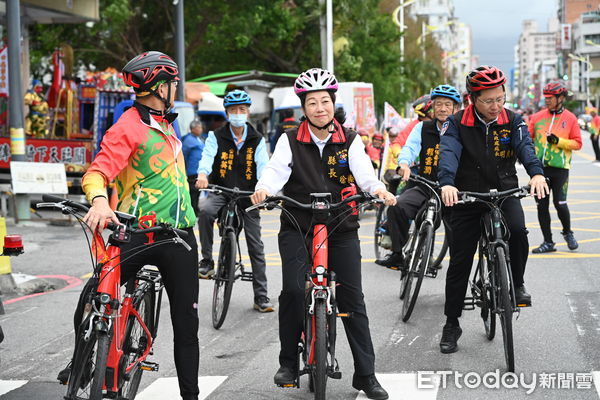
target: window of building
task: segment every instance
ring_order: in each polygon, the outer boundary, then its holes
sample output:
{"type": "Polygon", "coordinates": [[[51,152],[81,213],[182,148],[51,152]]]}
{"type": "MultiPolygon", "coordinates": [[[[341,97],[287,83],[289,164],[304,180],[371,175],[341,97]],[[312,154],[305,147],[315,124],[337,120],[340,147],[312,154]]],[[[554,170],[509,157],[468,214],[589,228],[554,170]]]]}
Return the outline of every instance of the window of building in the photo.
{"type": "MultiPolygon", "coordinates": [[[[584,38],[584,42],[591,41],[599,45],[600,45],[600,34],[595,34],[591,35],[585,35],[584,38]]],[[[587,43],[586,44],[587,46],[587,43]]]]}

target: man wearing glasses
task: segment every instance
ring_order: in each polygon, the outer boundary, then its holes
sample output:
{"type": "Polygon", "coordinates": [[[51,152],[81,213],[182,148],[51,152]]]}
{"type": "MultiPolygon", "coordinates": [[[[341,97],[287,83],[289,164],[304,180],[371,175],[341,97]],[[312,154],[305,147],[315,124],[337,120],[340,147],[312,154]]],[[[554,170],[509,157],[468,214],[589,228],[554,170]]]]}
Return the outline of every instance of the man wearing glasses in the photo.
{"type": "MultiPolygon", "coordinates": [[[[506,190],[518,187],[519,183],[515,166],[517,159],[523,164],[530,177],[531,194],[543,199],[548,191],[541,162],[535,155],[534,148],[526,125],[520,116],[504,108],[506,79],[502,71],[492,66],[481,66],[470,72],[466,79],[466,86],[471,98],[471,105],[448,118],[441,130],[441,152],[438,173],[439,182],[442,187],[442,199],[447,207],[454,207],[448,221],[453,233],[450,237],[450,262],[446,280],[446,290],[445,313],[447,320],[443,329],[440,347],[442,353],[452,353],[457,351],[457,342],[462,333],[458,320],[461,315],[473,260],[480,234],[480,218],[489,209],[472,205],[457,205],[459,191],[487,192],[491,189],[506,190]]],[[[515,198],[508,198],[502,205],[505,223],[510,232],[509,247],[512,274],[517,304],[531,305],[531,296],[526,292],[523,277],[528,254],[528,242],[523,210],[520,201],[515,198]]]]}

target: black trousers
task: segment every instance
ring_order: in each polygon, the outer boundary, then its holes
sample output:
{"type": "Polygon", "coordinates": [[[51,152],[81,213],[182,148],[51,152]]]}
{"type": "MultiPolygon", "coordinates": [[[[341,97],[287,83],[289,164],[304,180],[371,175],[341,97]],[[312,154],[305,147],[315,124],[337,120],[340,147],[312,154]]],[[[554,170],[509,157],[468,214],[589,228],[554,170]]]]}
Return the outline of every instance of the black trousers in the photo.
{"type": "MultiPolygon", "coordinates": [[[[360,375],[369,375],[374,373],[374,352],[361,282],[361,263],[360,244],[356,231],[334,237],[329,239],[329,269],[335,271],[337,278],[336,299],[339,312],[353,312],[353,317],[342,319],[354,360],[355,374],[360,375]]],[[[305,284],[305,273],[311,269],[307,259],[303,236],[295,231],[284,230],[279,233],[279,249],[282,260],[282,273],[283,285],[279,300],[279,334],[281,346],[279,358],[280,365],[292,368],[296,367],[298,345],[303,327],[305,284]]],[[[308,249],[312,247],[309,242],[308,249]]]]}
{"type": "MultiPolygon", "coordinates": [[[[567,203],[567,199],[569,172],[568,169],[549,167],[544,167],[544,175],[548,180],[549,185],[551,192],[554,206],[563,227],[563,232],[571,232],[570,213],[567,203]]],[[[543,235],[545,242],[552,242],[551,219],[549,208],[550,196],[547,196],[539,201],[536,197],[538,219],[543,235]]]]}
{"type": "Polygon", "coordinates": [[[198,217],[199,213],[199,206],[198,204],[200,192],[195,186],[195,185],[197,178],[197,174],[195,175],[190,175],[187,177],[188,181],[190,196],[193,210],[194,210],[196,216],[198,217]]]}
{"type": "MultiPolygon", "coordinates": [[[[489,209],[483,205],[471,205],[467,206],[454,206],[447,219],[452,231],[449,239],[450,261],[446,279],[445,292],[445,316],[457,318],[461,316],[469,278],[481,231],[481,218],[489,209]]],[[[523,277],[528,256],[528,241],[523,210],[519,199],[509,198],[503,203],[502,210],[505,222],[510,232],[510,238],[508,242],[514,288],[522,286],[524,282],[523,277]]]]}
{"type": "MultiPolygon", "coordinates": [[[[123,246],[121,250],[121,282],[124,284],[130,279],[145,265],[154,265],[159,269],[170,304],[170,311],[174,334],[174,356],[181,396],[185,400],[193,400],[198,398],[199,392],[198,381],[199,359],[198,327],[199,323],[198,314],[198,254],[197,243],[192,228],[187,228],[188,236],[184,238],[191,248],[189,252],[180,244],[166,244],[154,247],[135,255],[137,250],[129,251],[147,242],[147,235],[134,235],[130,243],[123,246]]],[[[94,283],[91,279],[82,292],[74,317],[75,329],[76,333],[81,321],[84,303],[84,295],[94,283]]],[[[166,234],[155,235],[155,241],[167,238],[166,234]]]]}
{"type": "Polygon", "coordinates": [[[593,148],[595,155],[595,157],[596,161],[600,161],[600,152],[599,139],[600,135],[590,135],[590,139],[592,143],[593,148]]]}
{"type": "Polygon", "coordinates": [[[388,208],[388,228],[392,242],[392,250],[395,252],[401,252],[408,239],[408,233],[410,225],[410,221],[415,219],[418,212],[430,197],[429,193],[424,189],[419,186],[415,186],[404,191],[401,195],[397,196],[397,201],[396,205],[388,208]]]}

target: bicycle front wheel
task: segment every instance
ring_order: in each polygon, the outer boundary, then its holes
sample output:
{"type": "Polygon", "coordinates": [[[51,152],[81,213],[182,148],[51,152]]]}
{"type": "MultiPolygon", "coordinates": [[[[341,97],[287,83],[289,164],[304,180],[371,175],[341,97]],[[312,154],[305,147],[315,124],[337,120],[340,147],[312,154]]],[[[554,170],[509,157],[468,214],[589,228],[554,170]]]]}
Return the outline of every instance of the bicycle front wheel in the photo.
{"type": "Polygon", "coordinates": [[[505,359],[508,372],[514,372],[514,353],[513,338],[512,319],[513,309],[510,294],[510,283],[508,279],[508,266],[506,259],[504,248],[498,247],[496,250],[496,268],[498,279],[498,289],[497,304],[499,308],[499,313],[503,336],[505,359]]]}
{"type": "Polygon", "coordinates": [[[488,255],[483,253],[482,245],[480,242],[479,257],[479,263],[478,268],[479,274],[475,283],[478,287],[479,295],[480,293],[481,310],[480,315],[483,321],[487,339],[491,341],[495,338],[496,320],[496,316],[492,288],[495,287],[495,281],[494,277],[489,275],[488,255]]]}
{"type": "Polygon", "coordinates": [[[233,231],[228,231],[222,238],[218,260],[217,270],[214,278],[214,283],[212,307],[212,321],[214,329],[219,329],[222,325],[226,317],[231,297],[234,281],[235,283],[235,273],[237,242],[236,236],[233,231]]]}
{"type": "Polygon", "coordinates": [[[414,309],[425,273],[429,267],[431,259],[431,248],[433,244],[433,228],[429,223],[425,222],[419,230],[419,235],[412,264],[406,277],[405,291],[403,300],[402,315],[403,323],[408,321],[414,309]]]}
{"type": "MultiPolygon", "coordinates": [[[[109,341],[107,333],[92,331],[87,339],[85,337],[86,331],[82,330],[79,334],[69,378],[66,398],[70,398],[84,400],[97,400],[102,399],[102,390],[106,368],[108,353],[109,341]]],[[[89,327],[89,316],[82,322],[81,327],[89,327]]]]}
{"type": "Polygon", "coordinates": [[[314,396],[315,400],[325,400],[326,398],[327,371],[328,367],[327,362],[328,349],[326,304],[323,300],[316,300],[314,312],[315,314],[315,329],[314,346],[316,367],[313,369],[314,373],[313,379],[314,389],[314,396]]]}
{"type": "MultiPolygon", "coordinates": [[[[123,347],[124,355],[126,358],[124,369],[136,362],[144,353],[150,340],[138,319],[131,315],[128,319],[125,331],[123,347]]],[[[153,332],[153,326],[154,288],[150,286],[148,282],[142,283],[144,290],[137,294],[133,300],[133,305],[142,319],[149,331],[153,332]]],[[[141,364],[137,363],[126,376],[125,371],[121,371],[121,384],[117,400],[132,400],[136,397],[142,374],[141,364]]]]}
{"type": "MultiPolygon", "coordinates": [[[[443,224],[444,228],[443,235],[443,240],[435,241],[432,247],[432,260],[431,265],[434,269],[440,266],[448,250],[449,242],[449,228],[444,221],[443,224]]],[[[440,239],[436,231],[434,234],[434,240],[436,236],[440,239]]]]}

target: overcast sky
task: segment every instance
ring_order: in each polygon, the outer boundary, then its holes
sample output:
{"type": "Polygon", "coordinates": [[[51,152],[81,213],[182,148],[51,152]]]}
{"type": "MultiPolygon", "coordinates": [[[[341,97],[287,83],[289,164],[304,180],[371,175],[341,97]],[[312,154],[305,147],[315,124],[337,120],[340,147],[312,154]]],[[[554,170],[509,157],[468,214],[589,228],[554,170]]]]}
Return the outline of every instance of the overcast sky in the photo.
{"type": "Polygon", "coordinates": [[[557,0],[508,0],[492,1],[470,0],[454,0],[455,10],[455,16],[461,21],[469,24],[472,30],[473,46],[473,54],[479,55],[480,64],[489,64],[498,66],[507,74],[514,65],[514,47],[517,43],[521,30],[522,21],[526,19],[534,19],[538,21],[538,31],[547,31],[547,22],[549,18],[557,15],[557,0]]]}

